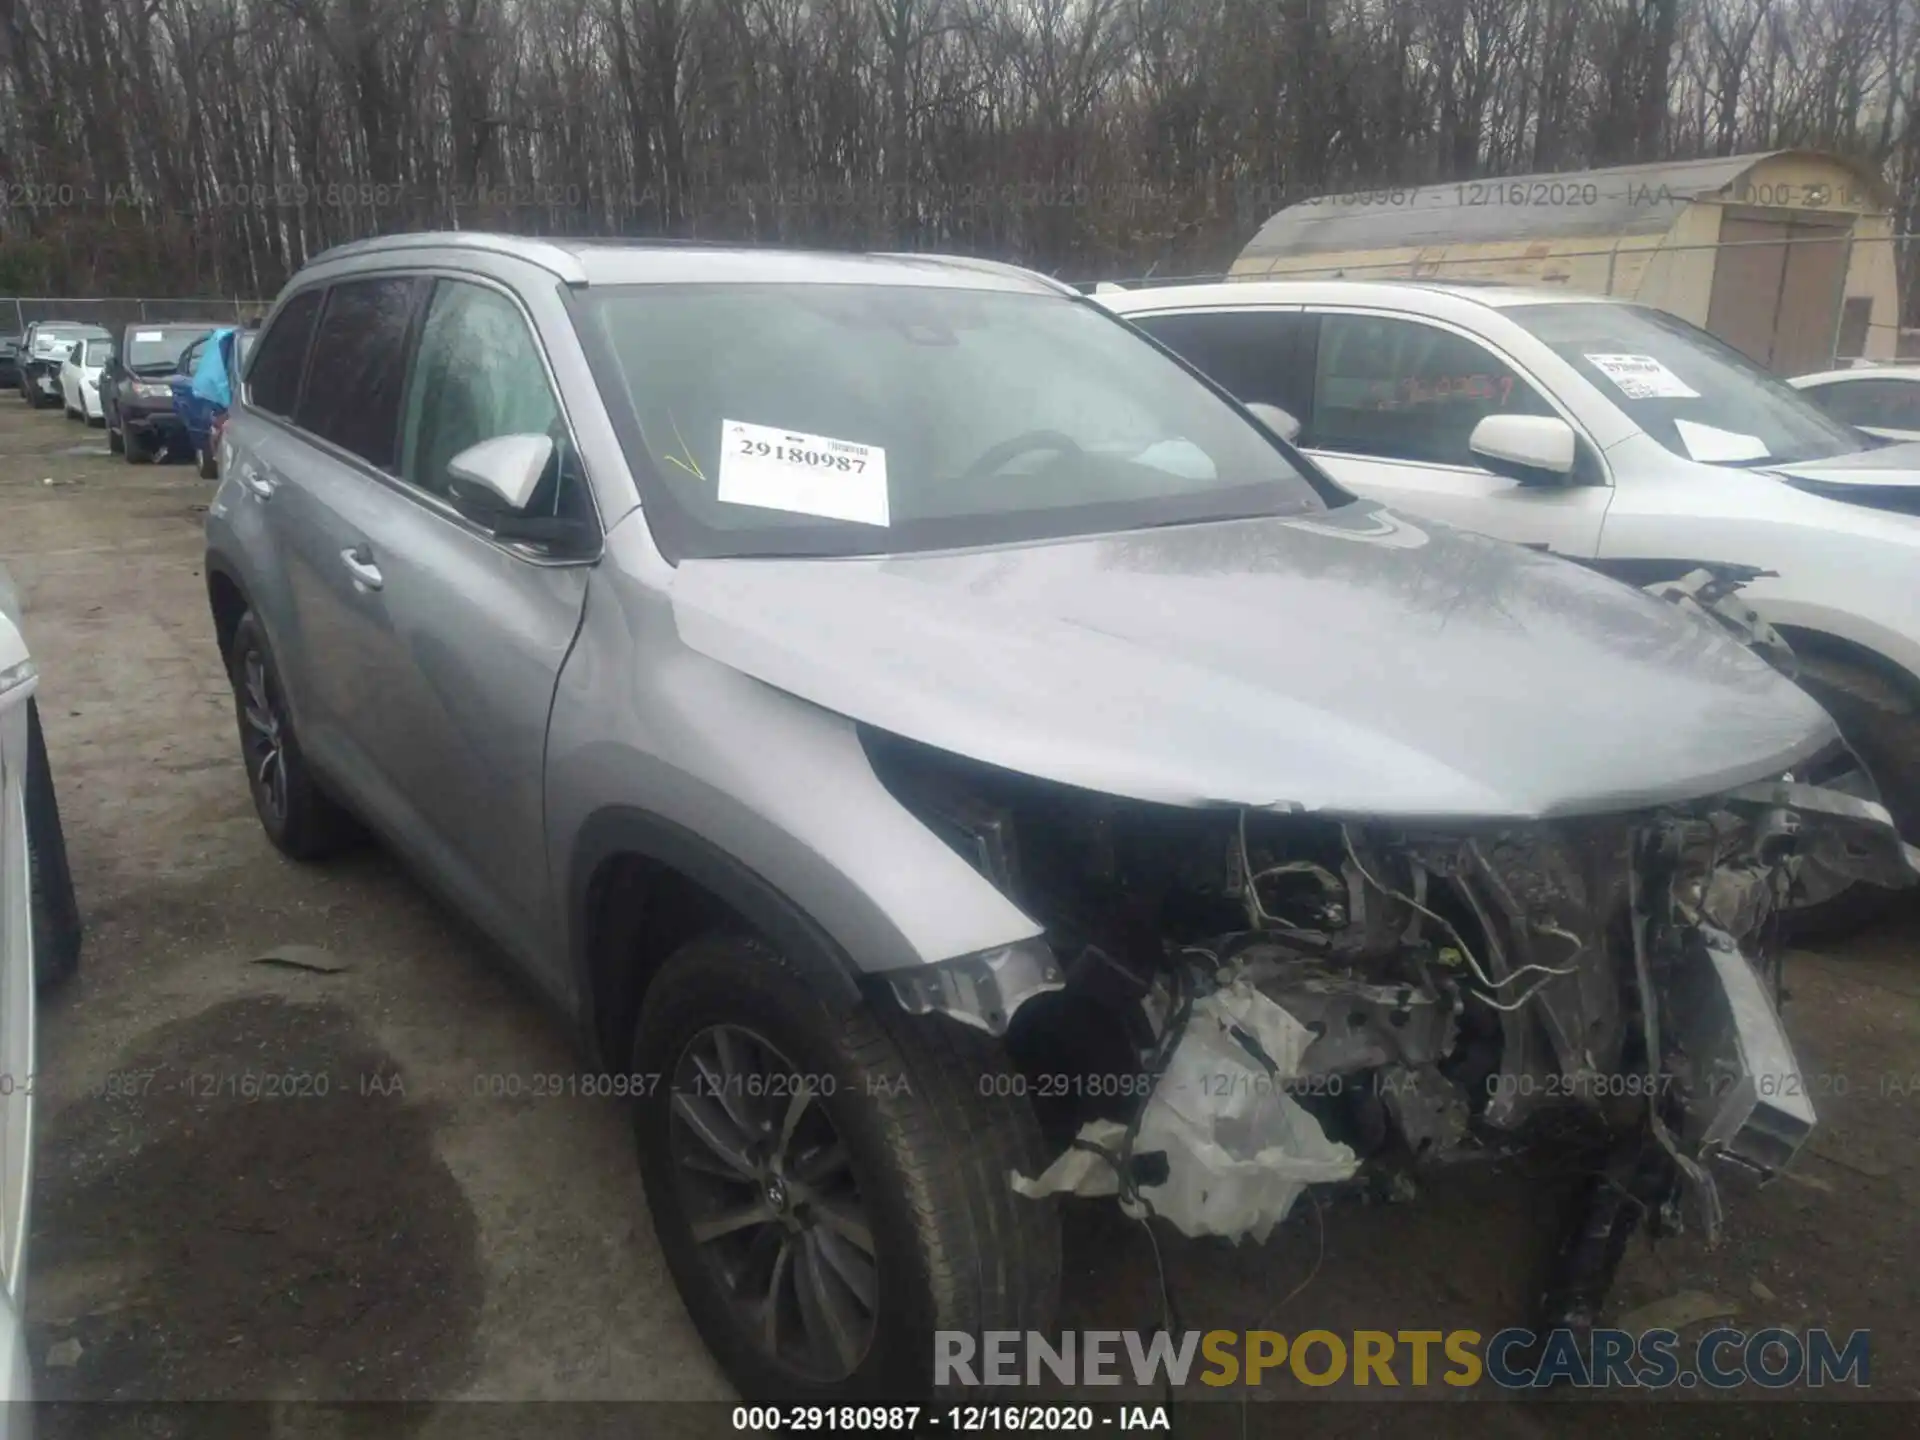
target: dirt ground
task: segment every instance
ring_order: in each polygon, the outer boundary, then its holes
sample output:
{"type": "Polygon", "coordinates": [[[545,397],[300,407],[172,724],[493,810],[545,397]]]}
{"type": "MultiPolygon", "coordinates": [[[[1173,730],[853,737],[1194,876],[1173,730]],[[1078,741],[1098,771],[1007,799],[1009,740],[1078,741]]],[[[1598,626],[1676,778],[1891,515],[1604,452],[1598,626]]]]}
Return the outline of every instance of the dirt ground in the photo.
{"type": "MultiPolygon", "coordinates": [[[[213,647],[201,574],[201,519],[212,488],[184,465],[133,467],[108,454],[102,433],[0,395],[0,556],[23,590],[45,724],[88,932],[81,977],[41,1008],[35,1198],[29,1250],[29,1337],[41,1395],[71,1400],[618,1400],[732,1398],[684,1317],[651,1234],[621,1110],[610,1100],[492,1098],[489,1078],[563,1072],[575,1063],[564,1030],[457,924],[377,849],[319,870],[284,862],[261,836],[243,788],[230,695],[213,647]]],[[[1872,1329],[1874,1396],[1920,1401],[1920,1224],[1920,917],[1908,914],[1841,948],[1791,958],[1789,1018],[1823,1123],[1794,1174],[1732,1200],[1730,1235],[1712,1252],[1695,1237],[1634,1244],[1614,1299],[1616,1318],[1683,1291],[1710,1295],[1737,1323],[1872,1329]]],[[[1433,1176],[1417,1203],[1302,1210],[1257,1249],[1160,1237],[1168,1284],[1182,1326],[1234,1329],[1496,1329],[1523,1321],[1552,1239],[1561,1178],[1480,1167],[1433,1176]]],[[[1152,1328],[1162,1313],[1155,1258],[1144,1231],[1103,1203],[1069,1210],[1064,1328],[1152,1328]]],[[[1289,1434],[1645,1432],[1648,1406],[1376,1405],[1349,1401],[1292,1410],[1289,1434]]],[[[1777,1407],[1767,1432],[1864,1433],[1896,1406],[1777,1407]]],[[[423,1406],[382,1433],[478,1434],[472,1407],[423,1406]]],[[[1716,1433],[1701,1405],[1668,1404],[1691,1434],[1716,1433]]]]}

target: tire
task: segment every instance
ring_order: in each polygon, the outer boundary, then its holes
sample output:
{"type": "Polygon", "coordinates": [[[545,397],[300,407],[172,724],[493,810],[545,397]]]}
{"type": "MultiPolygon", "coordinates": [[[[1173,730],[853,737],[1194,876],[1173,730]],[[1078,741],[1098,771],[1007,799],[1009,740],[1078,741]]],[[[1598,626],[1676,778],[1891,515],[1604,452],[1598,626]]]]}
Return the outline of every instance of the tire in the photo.
{"type": "Polygon", "coordinates": [[[217,462],[210,445],[196,449],[196,458],[199,476],[203,479],[213,480],[218,478],[217,462]]]}
{"type": "Polygon", "coordinates": [[[352,816],[326,793],[306,762],[285,709],[279,676],[261,625],[251,610],[237,624],[228,657],[245,770],[256,812],[270,841],[288,857],[305,863],[329,858],[356,843],[362,832],[352,816]]]}
{"type": "Polygon", "coordinates": [[[147,443],[138,436],[129,432],[123,435],[123,455],[126,462],[131,465],[140,465],[148,463],[154,458],[154,452],[149,448],[147,443]]]}
{"type": "MultiPolygon", "coordinates": [[[[1884,677],[1866,667],[1818,655],[1798,655],[1800,685],[1826,708],[1877,783],[1883,802],[1908,843],[1920,843],[1920,707],[1884,677]]],[[[1920,888],[1891,889],[1858,881],[1824,902],[1787,911],[1782,918],[1789,937],[1802,941],[1843,940],[1920,901],[1920,888]]]]}
{"type": "Polygon", "coordinates": [[[788,961],[755,936],[717,933],[695,939],[670,956],[648,988],[634,1040],[632,1074],[658,1077],[634,1107],[639,1161],[656,1235],[693,1322],[735,1388],[751,1403],[925,1402],[932,1397],[935,1331],[1050,1330],[1057,1306],[1061,1266],[1058,1210],[1012,1192],[1009,1172],[1038,1173],[1045,1164],[1038,1127],[1026,1099],[992,1082],[1012,1072],[998,1043],[943,1018],[910,1018],[883,1000],[836,1016],[788,961]],[[692,1058],[724,1032],[741,1074],[786,1072],[811,1084],[789,1151],[790,1173],[771,1158],[794,1085],[767,1101],[702,1080],[692,1058]],[[777,1185],[731,1178],[688,1118],[696,1113],[738,1139],[756,1117],[767,1122],[751,1139],[758,1176],[785,1176],[777,1185]],[[853,1342],[838,1350],[823,1342],[803,1359],[806,1320],[801,1287],[811,1275],[815,1296],[835,1295],[853,1342]],[[761,1262],[746,1288],[765,1294],[769,1275],[784,1300],[772,1350],[758,1316],[722,1276],[730,1259],[747,1275],[754,1256],[761,1262]],[[777,1219],[732,1226],[701,1245],[692,1226],[755,1204],[780,1207],[777,1219]],[[868,1304],[844,1275],[867,1280],[868,1304]],[[716,1097],[734,1095],[738,1121],[716,1097]],[[865,1228],[845,1229],[848,1213],[865,1219],[865,1228]],[[818,1168],[838,1145],[843,1162],[818,1168]],[[831,1195],[834,1213],[813,1203],[831,1195]]]}
{"type": "Polygon", "coordinates": [[[108,425],[107,430],[107,441],[110,454],[123,454],[126,449],[126,442],[123,430],[119,427],[108,425]]]}
{"type": "Polygon", "coordinates": [[[30,700],[28,711],[29,734],[25,800],[30,879],[33,952],[36,990],[47,992],[70,980],[79,967],[83,932],[52,775],[37,706],[30,700]]]}

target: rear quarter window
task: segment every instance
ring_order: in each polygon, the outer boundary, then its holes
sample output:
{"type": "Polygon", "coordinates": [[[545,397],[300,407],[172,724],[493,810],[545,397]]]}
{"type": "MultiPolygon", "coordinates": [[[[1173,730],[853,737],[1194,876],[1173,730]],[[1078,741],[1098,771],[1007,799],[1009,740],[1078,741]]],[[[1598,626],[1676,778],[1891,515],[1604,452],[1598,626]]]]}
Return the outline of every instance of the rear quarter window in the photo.
{"type": "Polygon", "coordinates": [[[317,288],[297,295],[288,301],[263,338],[247,374],[248,402],[262,411],[290,419],[297,404],[310,341],[323,293],[317,288]]]}

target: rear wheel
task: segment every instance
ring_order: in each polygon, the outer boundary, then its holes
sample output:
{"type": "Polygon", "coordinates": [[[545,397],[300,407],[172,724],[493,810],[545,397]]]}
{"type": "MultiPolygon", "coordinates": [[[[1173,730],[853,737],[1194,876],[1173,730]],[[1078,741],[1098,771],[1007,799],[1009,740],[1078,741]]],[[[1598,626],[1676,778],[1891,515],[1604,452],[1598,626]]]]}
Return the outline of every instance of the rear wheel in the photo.
{"type": "Polygon", "coordinates": [[[665,1257],[696,1327],[737,1389],[750,1401],[926,1400],[932,1392],[935,1331],[1048,1330],[1055,1314],[1061,1265],[1057,1211],[1012,1192],[1009,1172],[1037,1173],[1044,1163],[1038,1129],[1025,1098],[1016,1096],[1001,1046],[948,1020],[910,1018],[884,1001],[836,1016],[786,960],[756,937],[724,933],[697,938],[670,957],[648,989],[634,1044],[633,1073],[660,1077],[636,1105],[636,1137],[650,1211],[665,1257]]]}
{"type": "Polygon", "coordinates": [[[287,713],[279,676],[262,627],[252,611],[247,611],[237,625],[228,658],[247,780],[261,824],[275,846],[294,860],[313,861],[326,858],[351,845],[361,833],[353,817],[323,790],[307,763],[287,713]]]}

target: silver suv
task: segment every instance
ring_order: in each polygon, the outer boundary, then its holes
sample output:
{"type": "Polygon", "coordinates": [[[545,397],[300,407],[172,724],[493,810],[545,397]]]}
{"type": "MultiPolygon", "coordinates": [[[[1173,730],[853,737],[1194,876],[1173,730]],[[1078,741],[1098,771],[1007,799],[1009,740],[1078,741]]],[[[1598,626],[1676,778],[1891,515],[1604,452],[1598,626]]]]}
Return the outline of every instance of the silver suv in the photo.
{"type": "MultiPolygon", "coordinates": [[[[651,1217],[694,1322],[749,1398],[907,1397],[965,1379],[979,1332],[1048,1328],[1061,1276],[1055,1193],[1104,1194],[1193,1235],[1266,1236],[1308,1185],[1356,1185],[1465,1147],[1508,1147],[1543,1107],[1584,1110],[1620,1173],[1570,1225],[1607,1236],[1680,1194],[1714,1227],[1724,1179],[1784,1165],[1814,1123],[1762,971],[1769,917],[1806,855],[1910,879],[1911,861],[1878,806],[1808,784],[1844,758],[1826,714],[1763,662],[1692,615],[1562,561],[1356,501],[1212,383],[1090,302],[1035,274],[975,260],[771,253],[446,234],[393,237],[328,251],[286,287],[253,353],[222,444],[206,574],[256,806],[271,841],[304,860],[376,831],[517,961],[575,1024],[606,1091],[631,1097],[651,1217]]],[[[1549,1288],[1556,1315],[1591,1312],[1618,1247],[1585,1243],[1549,1288]]]]}

